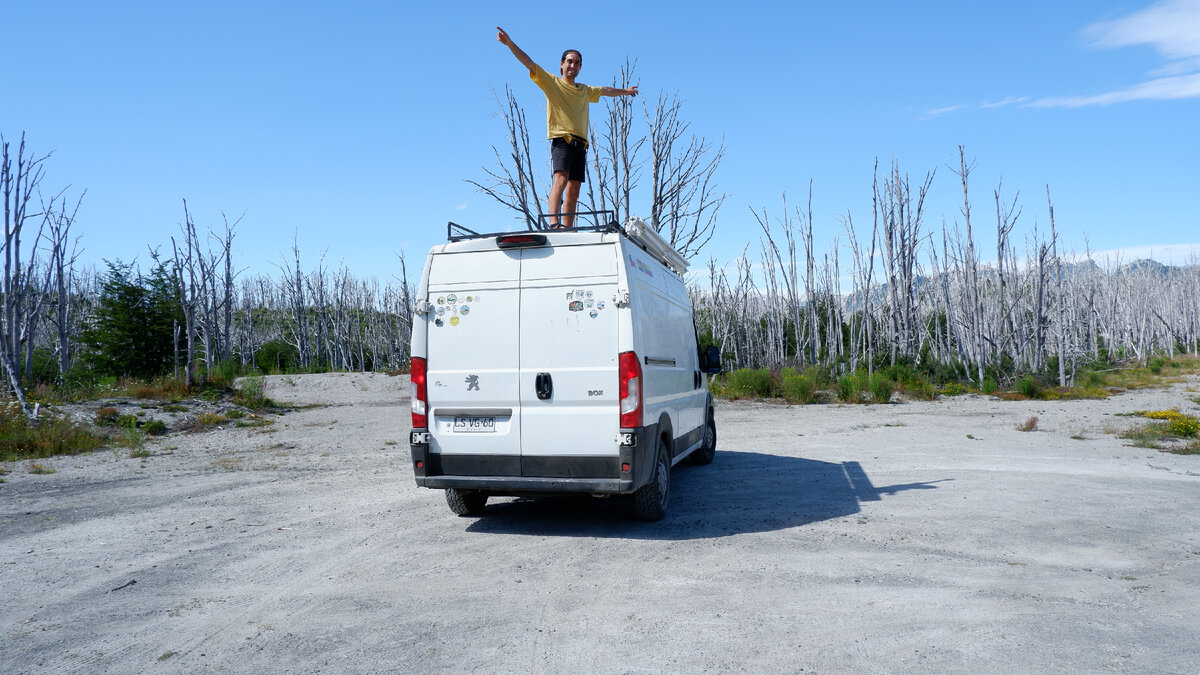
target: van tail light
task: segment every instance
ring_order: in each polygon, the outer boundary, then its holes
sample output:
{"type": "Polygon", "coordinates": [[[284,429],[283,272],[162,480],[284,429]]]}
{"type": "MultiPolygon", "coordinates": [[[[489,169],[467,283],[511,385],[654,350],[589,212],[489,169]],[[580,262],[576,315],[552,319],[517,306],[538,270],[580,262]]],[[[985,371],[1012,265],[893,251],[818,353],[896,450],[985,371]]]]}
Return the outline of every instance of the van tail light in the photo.
{"type": "Polygon", "coordinates": [[[411,393],[412,429],[427,429],[427,366],[426,359],[421,357],[412,357],[410,367],[411,393]]]}
{"type": "Polygon", "coordinates": [[[643,416],[642,372],[638,358],[634,351],[620,353],[618,365],[619,376],[620,418],[620,428],[637,428],[642,426],[643,416]]]}

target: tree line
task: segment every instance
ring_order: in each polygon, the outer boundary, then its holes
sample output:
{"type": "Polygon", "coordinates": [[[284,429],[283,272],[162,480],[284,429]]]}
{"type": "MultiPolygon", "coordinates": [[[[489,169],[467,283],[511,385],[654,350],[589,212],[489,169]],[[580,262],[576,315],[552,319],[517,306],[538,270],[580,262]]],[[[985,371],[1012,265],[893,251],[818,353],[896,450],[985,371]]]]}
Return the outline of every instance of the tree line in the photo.
{"type": "Polygon", "coordinates": [[[42,184],[49,155],[30,152],[23,134],[15,145],[0,135],[0,192],[3,196],[5,225],[3,287],[0,291],[0,357],[6,388],[32,418],[38,411],[25,400],[25,386],[37,382],[91,382],[102,377],[152,377],[171,374],[192,384],[212,374],[257,369],[264,371],[401,369],[407,364],[413,300],[404,255],[398,256],[398,275],[387,282],[356,278],[347,268],[331,269],[321,259],[311,268],[303,268],[298,245],[276,265],[277,274],[244,275],[233,262],[238,219],[224,218],[220,227],[199,228],[185,200],[182,204],[183,220],[167,254],[162,248],[151,250],[148,270],[119,260],[106,261],[107,270],[80,266],[76,221],[83,194],[69,201],[67,189],[51,192],[42,184]]]}
{"type": "MultiPolygon", "coordinates": [[[[958,166],[949,168],[961,181],[963,202],[958,218],[938,231],[928,225],[925,204],[934,171],[914,184],[896,163],[875,171],[871,223],[858,225],[849,211],[840,218],[841,233],[824,253],[815,247],[810,184],[808,204],[752,212],[762,232],[757,261],[746,253],[724,266],[713,258],[689,279],[702,342],[720,345],[729,368],[821,367],[837,375],[902,363],[923,370],[939,381],[1009,381],[1032,372],[1070,385],[1079,366],[1181,352],[1200,353],[1200,264],[1171,268],[1150,264],[1124,265],[1061,252],[1050,192],[1045,193],[1049,231],[1034,228],[1021,245],[1012,235],[1024,214],[1018,196],[993,189],[994,224],[981,225],[971,200],[970,179],[974,166],[960,147],[958,166]],[[981,240],[995,236],[996,261],[981,260],[981,240]]],[[[386,281],[356,278],[346,267],[303,266],[298,244],[275,264],[276,273],[247,275],[234,264],[237,220],[223,217],[219,227],[198,228],[186,202],[169,253],[155,249],[148,269],[110,260],[105,270],[80,267],[75,225],[82,197],[41,189],[45,156],[29,153],[23,135],[15,149],[1,135],[0,181],[5,213],[4,270],[0,315],[0,355],[7,387],[31,417],[37,413],[24,399],[24,386],[35,381],[94,381],[97,377],[174,375],[192,384],[215,373],[404,369],[408,362],[414,292],[403,254],[398,257],[398,274],[386,281]]],[[[652,223],[694,255],[708,241],[718,205],[679,207],[693,225],[667,230],[679,217],[652,223]]],[[[621,153],[604,154],[611,175],[621,153]]],[[[711,184],[711,171],[688,179],[711,184]]]]}
{"type": "Polygon", "coordinates": [[[1071,386],[1080,367],[1183,353],[1200,355],[1200,267],[1195,260],[1183,267],[1168,267],[1147,260],[1130,263],[1061,252],[1049,186],[1044,197],[1049,231],[1034,227],[1021,245],[1012,235],[1023,213],[1018,194],[1007,196],[1000,185],[992,191],[986,225],[981,224],[971,200],[970,177],[975,165],[960,146],[958,167],[950,167],[962,186],[960,217],[936,231],[928,225],[925,201],[935,172],[914,183],[895,161],[883,171],[876,165],[870,225],[857,225],[849,211],[840,218],[842,232],[824,254],[813,247],[812,186],[806,208],[783,206],[782,214],[771,217],[766,209],[754,213],[762,233],[757,264],[744,254],[727,269],[710,257],[706,279],[692,286],[706,339],[720,345],[733,367],[770,368],[820,366],[840,374],[901,364],[920,369],[938,381],[1009,382],[1028,374],[1071,386]],[[997,260],[984,262],[979,251],[984,237],[994,237],[997,260]]]}

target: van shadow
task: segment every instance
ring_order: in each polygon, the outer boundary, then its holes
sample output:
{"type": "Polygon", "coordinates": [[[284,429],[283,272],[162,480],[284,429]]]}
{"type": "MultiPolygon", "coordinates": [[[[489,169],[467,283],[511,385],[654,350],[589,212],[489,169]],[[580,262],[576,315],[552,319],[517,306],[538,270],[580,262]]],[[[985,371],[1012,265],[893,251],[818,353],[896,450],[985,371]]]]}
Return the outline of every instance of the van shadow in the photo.
{"type": "Polygon", "coordinates": [[[649,523],[633,520],[627,499],[583,496],[496,499],[488,504],[484,515],[466,528],[469,532],[550,536],[607,537],[656,540],[690,540],[787,529],[859,513],[863,502],[876,502],[902,491],[936,489],[935,481],[876,487],[858,461],[836,463],[748,452],[719,451],[711,466],[694,466],[686,461],[673,468],[669,511],[664,521],[649,523]]]}

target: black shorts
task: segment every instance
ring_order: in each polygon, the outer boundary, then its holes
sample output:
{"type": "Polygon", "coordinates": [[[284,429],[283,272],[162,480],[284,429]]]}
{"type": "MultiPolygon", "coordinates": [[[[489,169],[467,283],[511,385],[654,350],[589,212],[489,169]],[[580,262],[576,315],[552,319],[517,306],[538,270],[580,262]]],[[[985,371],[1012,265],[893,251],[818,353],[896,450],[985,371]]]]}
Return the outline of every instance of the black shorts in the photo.
{"type": "Polygon", "coordinates": [[[570,181],[584,182],[586,173],[586,157],[587,149],[584,141],[576,140],[569,142],[562,138],[551,138],[551,152],[552,168],[553,172],[565,171],[570,181]]]}

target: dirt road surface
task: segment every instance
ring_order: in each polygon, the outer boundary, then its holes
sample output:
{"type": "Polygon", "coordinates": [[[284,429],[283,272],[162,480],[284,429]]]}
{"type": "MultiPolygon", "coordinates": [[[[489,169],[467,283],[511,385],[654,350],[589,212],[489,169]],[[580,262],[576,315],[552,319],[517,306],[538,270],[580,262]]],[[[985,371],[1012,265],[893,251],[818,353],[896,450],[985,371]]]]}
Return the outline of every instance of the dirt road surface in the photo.
{"type": "Polygon", "coordinates": [[[30,474],[25,463],[11,463],[0,490],[0,672],[946,672],[1198,672],[1200,665],[1200,458],[1129,447],[1111,432],[1142,421],[1117,413],[1174,407],[1196,412],[1189,384],[1086,402],[1003,402],[980,396],[873,406],[789,406],[751,402],[720,402],[718,457],[709,467],[677,466],[669,514],[661,523],[632,522],[615,499],[493,499],[483,519],[454,517],[438,491],[415,488],[408,463],[407,381],[384,374],[269,377],[267,393],[278,400],[321,405],[284,414],[272,425],[166,437],[150,445],[151,457],[135,459],[125,450],[47,460],[55,474],[30,474]],[[1032,415],[1040,418],[1036,432],[1015,429],[1032,415]]]}

